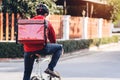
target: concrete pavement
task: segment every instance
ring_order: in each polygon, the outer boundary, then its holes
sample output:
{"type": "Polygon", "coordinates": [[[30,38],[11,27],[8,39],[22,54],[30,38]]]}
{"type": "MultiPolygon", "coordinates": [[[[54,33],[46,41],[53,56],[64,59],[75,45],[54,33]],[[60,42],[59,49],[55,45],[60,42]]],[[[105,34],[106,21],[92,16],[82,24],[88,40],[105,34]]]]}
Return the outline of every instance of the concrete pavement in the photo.
{"type": "MultiPolygon", "coordinates": [[[[70,54],[66,54],[62,56],[61,61],[62,61],[73,58],[81,56],[83,56],[88,55],[93,53],[90,51],[99,51],[106,50],[114,48],[115,50],[116,47],[120,47],[120,45],[115,43],[116,44],[112,44],[100,46],[100,48],[94,47],[93,47],[88,50],[89,49],[83,50],[81,50],[70,54]]],[[[0,79],[7,80],[22,80],[23,72],[0,72],[0,79]]],[[[86,77],[78,78],[70,78],[64,77],[66,78],[62,78],[62,80],[120,80],[119,78],[94,78],[96,77],[92,78],[90,77],[84,78],[86,77]]],[[[9,59],[4,62],[22,62],[24,60],[22,59],[9,59]]],[[[3,63],[4,61],[5,60],[2,61],[3,63]]]]}
{"type": "MultiPolygon", "coordinates": [[[[12,72],[8,73],[10,72],[5,73],[1,73],[0,71],[0,79],[5,80],[22,80],[22,77],[23,73],[18,72],[10,73],[12,72]]],[[[76,78],[72,77],[74,78],[61,78],[61,80],[120,80],[120,78],[93,78],[89,77],[85,78],[86,77],[80,78],[76,78]]]]}

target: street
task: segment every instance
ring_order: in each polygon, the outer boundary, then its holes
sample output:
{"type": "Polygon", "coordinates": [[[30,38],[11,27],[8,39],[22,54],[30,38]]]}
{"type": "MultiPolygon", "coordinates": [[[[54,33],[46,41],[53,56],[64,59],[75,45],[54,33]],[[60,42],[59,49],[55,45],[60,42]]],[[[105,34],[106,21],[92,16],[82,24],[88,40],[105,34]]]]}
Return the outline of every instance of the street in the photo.
{"type": "Polygon", "coordinates": [[[115,50],[113,50],[111,47],[112,50],[109,50],[110,48],[109,49],[105,51],[100,51],[95,53],[97,54],[93,54],[81,57],[68,60],[61,62],[58,67],[58,71],[59,69],[63,77],[79,77],[83,78],[81,77],[92,78],[120,78],[120,68],[119,70],[120,64],[120,51],[119,47],[118,50],[113,49],[115,50]],[[59,68],[63,67],[62,68],[62,69],[59,68]]]}
{"type": "MultiPolygon", "coordinates": [[[[97,50],[92,50],[88,51],[86,55],[80,56],[78,53],[78,56],[69,58],[63,60],[61,59],[55,69],[56,70],[61,74],[62,78],[62,80],[120,80],[120,49],[120,43],[114,45],[114,44],[110,46],[106,46],[97,50]]],[[[4,62],[0,62],[0,78],[4,80],[22,80],[23,72],[23,60],[19,61],[14,61],[4,62]]],[[[41,67],[46,68],[46,63],[41,67]]],[[[33,72],[34,74],[34,71],[33,72]]]]}

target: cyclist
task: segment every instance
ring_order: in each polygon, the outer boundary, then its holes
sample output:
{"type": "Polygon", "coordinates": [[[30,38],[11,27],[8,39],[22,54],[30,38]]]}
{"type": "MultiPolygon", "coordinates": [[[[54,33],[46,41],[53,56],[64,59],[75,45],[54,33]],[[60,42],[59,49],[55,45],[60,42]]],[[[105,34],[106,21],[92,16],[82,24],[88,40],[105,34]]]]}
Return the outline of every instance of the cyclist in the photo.
{"type": "MultiPolygon", "coordinates": [[[[23,43],[24,47],[24,73],[23,80],[30,80],[31,73],[33,68],[33,65],[35,58],[33,55],[39,56],[40,55],[45,55],[52,54],[52,58],[47,68],[44,72],[51,75],[55,77],[58,77],[59,79],[59,75],[54,72],[54,68],[56,65],[61,55],[62,51],[62,46],[61,44],[57,44],[56,41],[55,31],[54,30],[50,22],[48,20],[48,28],[47,37],[50,42],[51,43],[47,43],[46,46],[39,44],[35,44],[31,43],[33,44],[29,43],[30,44],[26,43],[28,44],[23,43]]],[[[45,19],[46,17],[47,15],[48,17],[49,11],[46,5],[40,3],[37,7],[36,11],[37,13],[37,15],[31,19],[45,19]]]]}

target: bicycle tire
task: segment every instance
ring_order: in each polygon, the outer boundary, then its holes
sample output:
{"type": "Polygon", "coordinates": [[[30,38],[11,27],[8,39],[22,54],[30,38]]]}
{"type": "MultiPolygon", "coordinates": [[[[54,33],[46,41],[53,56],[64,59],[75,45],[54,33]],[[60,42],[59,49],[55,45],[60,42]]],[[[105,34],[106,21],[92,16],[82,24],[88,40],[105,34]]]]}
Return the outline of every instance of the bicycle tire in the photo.
{"type": "Polygon", "coordinates": [[[52,77],[51,76],[49,80],[61,80],[61,78],[52,77]]]}
{"type": "Polygon", "coordinates": [[[33,76],[30,80],[40,80],[37,76],[33,76]]]}
{"type": "MultiPolygon", "coordinates": [[[[61,80],[61,77],[57,78],[58,77],[54,77],[50,75],[50,79],[48,80],[61,80]]],[[[55,71],[58,75],[60,75],[59,72],[55,71]]]]}

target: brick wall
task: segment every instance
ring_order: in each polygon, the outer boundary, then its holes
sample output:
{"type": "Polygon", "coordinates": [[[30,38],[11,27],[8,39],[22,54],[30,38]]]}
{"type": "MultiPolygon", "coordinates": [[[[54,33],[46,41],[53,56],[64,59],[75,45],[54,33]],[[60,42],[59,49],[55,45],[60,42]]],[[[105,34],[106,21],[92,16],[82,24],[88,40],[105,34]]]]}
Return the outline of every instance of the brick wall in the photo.
{"type": "Polygon", "coordinates": [[[56,36],[59,40],[60,39],[63,37],[63,30],[62,19],[62,15],[50,15],[48,18],[50,22],[51,22],[56,34],[56,36]]]}
{"type": "Polygon", "coordinates": [[[70,17],[70,31],[69,35],[71,39],[72,37],[72,39],[75,38],[82,38],[82,18],[80,17],[70,17]]]}
{"type": "MultiPolygon", "coordinates": [[[[7,12],[6,17],[6,21],[7,21],[9,22],[4,22],[7,25],[3,25],[3,14],[1,12],[0,14],[0,40],[3,41],[14,41],[15,39],[15,35],[14,28],[15,24],[14,19],[15,21],[14,16],[14,14],[12,14],[12,18],[9,17],[7,12]],[[5,29],[7,30],[4,30],[5,29]]],[[[76,17],[70,16],[69,21],[69,34],[68,34],[70,39],[81,38],[82,38],[83,34],[83,17],[76,17]]],[[[52,24],[56,34],[57,39],[62,39],[63,37],[63,31],[67,31],[68,30],[63,30],[63,15],[50,15],[48,18],[48,19],[51,23],[52,24]]],[[[87,35],[88,39],[92,38],[96,38],[100,37],[98,35],[98,20],[100,19],[94,18],[88,18],[88,19],[87,23],[84,24],[87,24],[87,35]]],[[[108,21],[104,19],[102,21],[102,37],[109,37],[111,33],[110,34],[111,30],[110,25],[111,23],[108,21]]]]}
{"type": "Polygon", "coordinates": [[[89,18],[88,21],[88,38],[97,38],[98,36],[98,19],[94,18],[89,18]]]}
{"type": "MultiPolygon", "coordinates": [[[[83,32],[83,17],[76,17],[70,16],[69,21],[69,31],[70,29],[69,34],[69,38],[71,39],[78,38],[82,38],[83,32]]],[[[99,19],[97,18],[88,18],[88,23],[86,23],[87,25],[87,35],[88,39],[95,38],[99,38],[98,29],[98,25],[99,19]]],[[[49,18],[49,19],[53,25],[54,28],[56,33],[57,38],[60,39],[63,37],[63,24],[62,26],[63,19],[62,21],[63,17],[62,15],[58,16],[60,15],[51,15],[49,18]]],[[[104,19],[103,18],[102,27],[102,37],[109,37],[110,35],[110,29],[111,31],[110,25],[111,27],[110,23],[111,25],[110,21],[108,21],[104,19]]]]}
{"type": "Polygon", "coordinates": [[[103,20],[103,22],[102,33],[103,37],[109,37],[110,35],[110,28],[111,30],[110,25],[109,21],[105,20],[103,20]]]}

